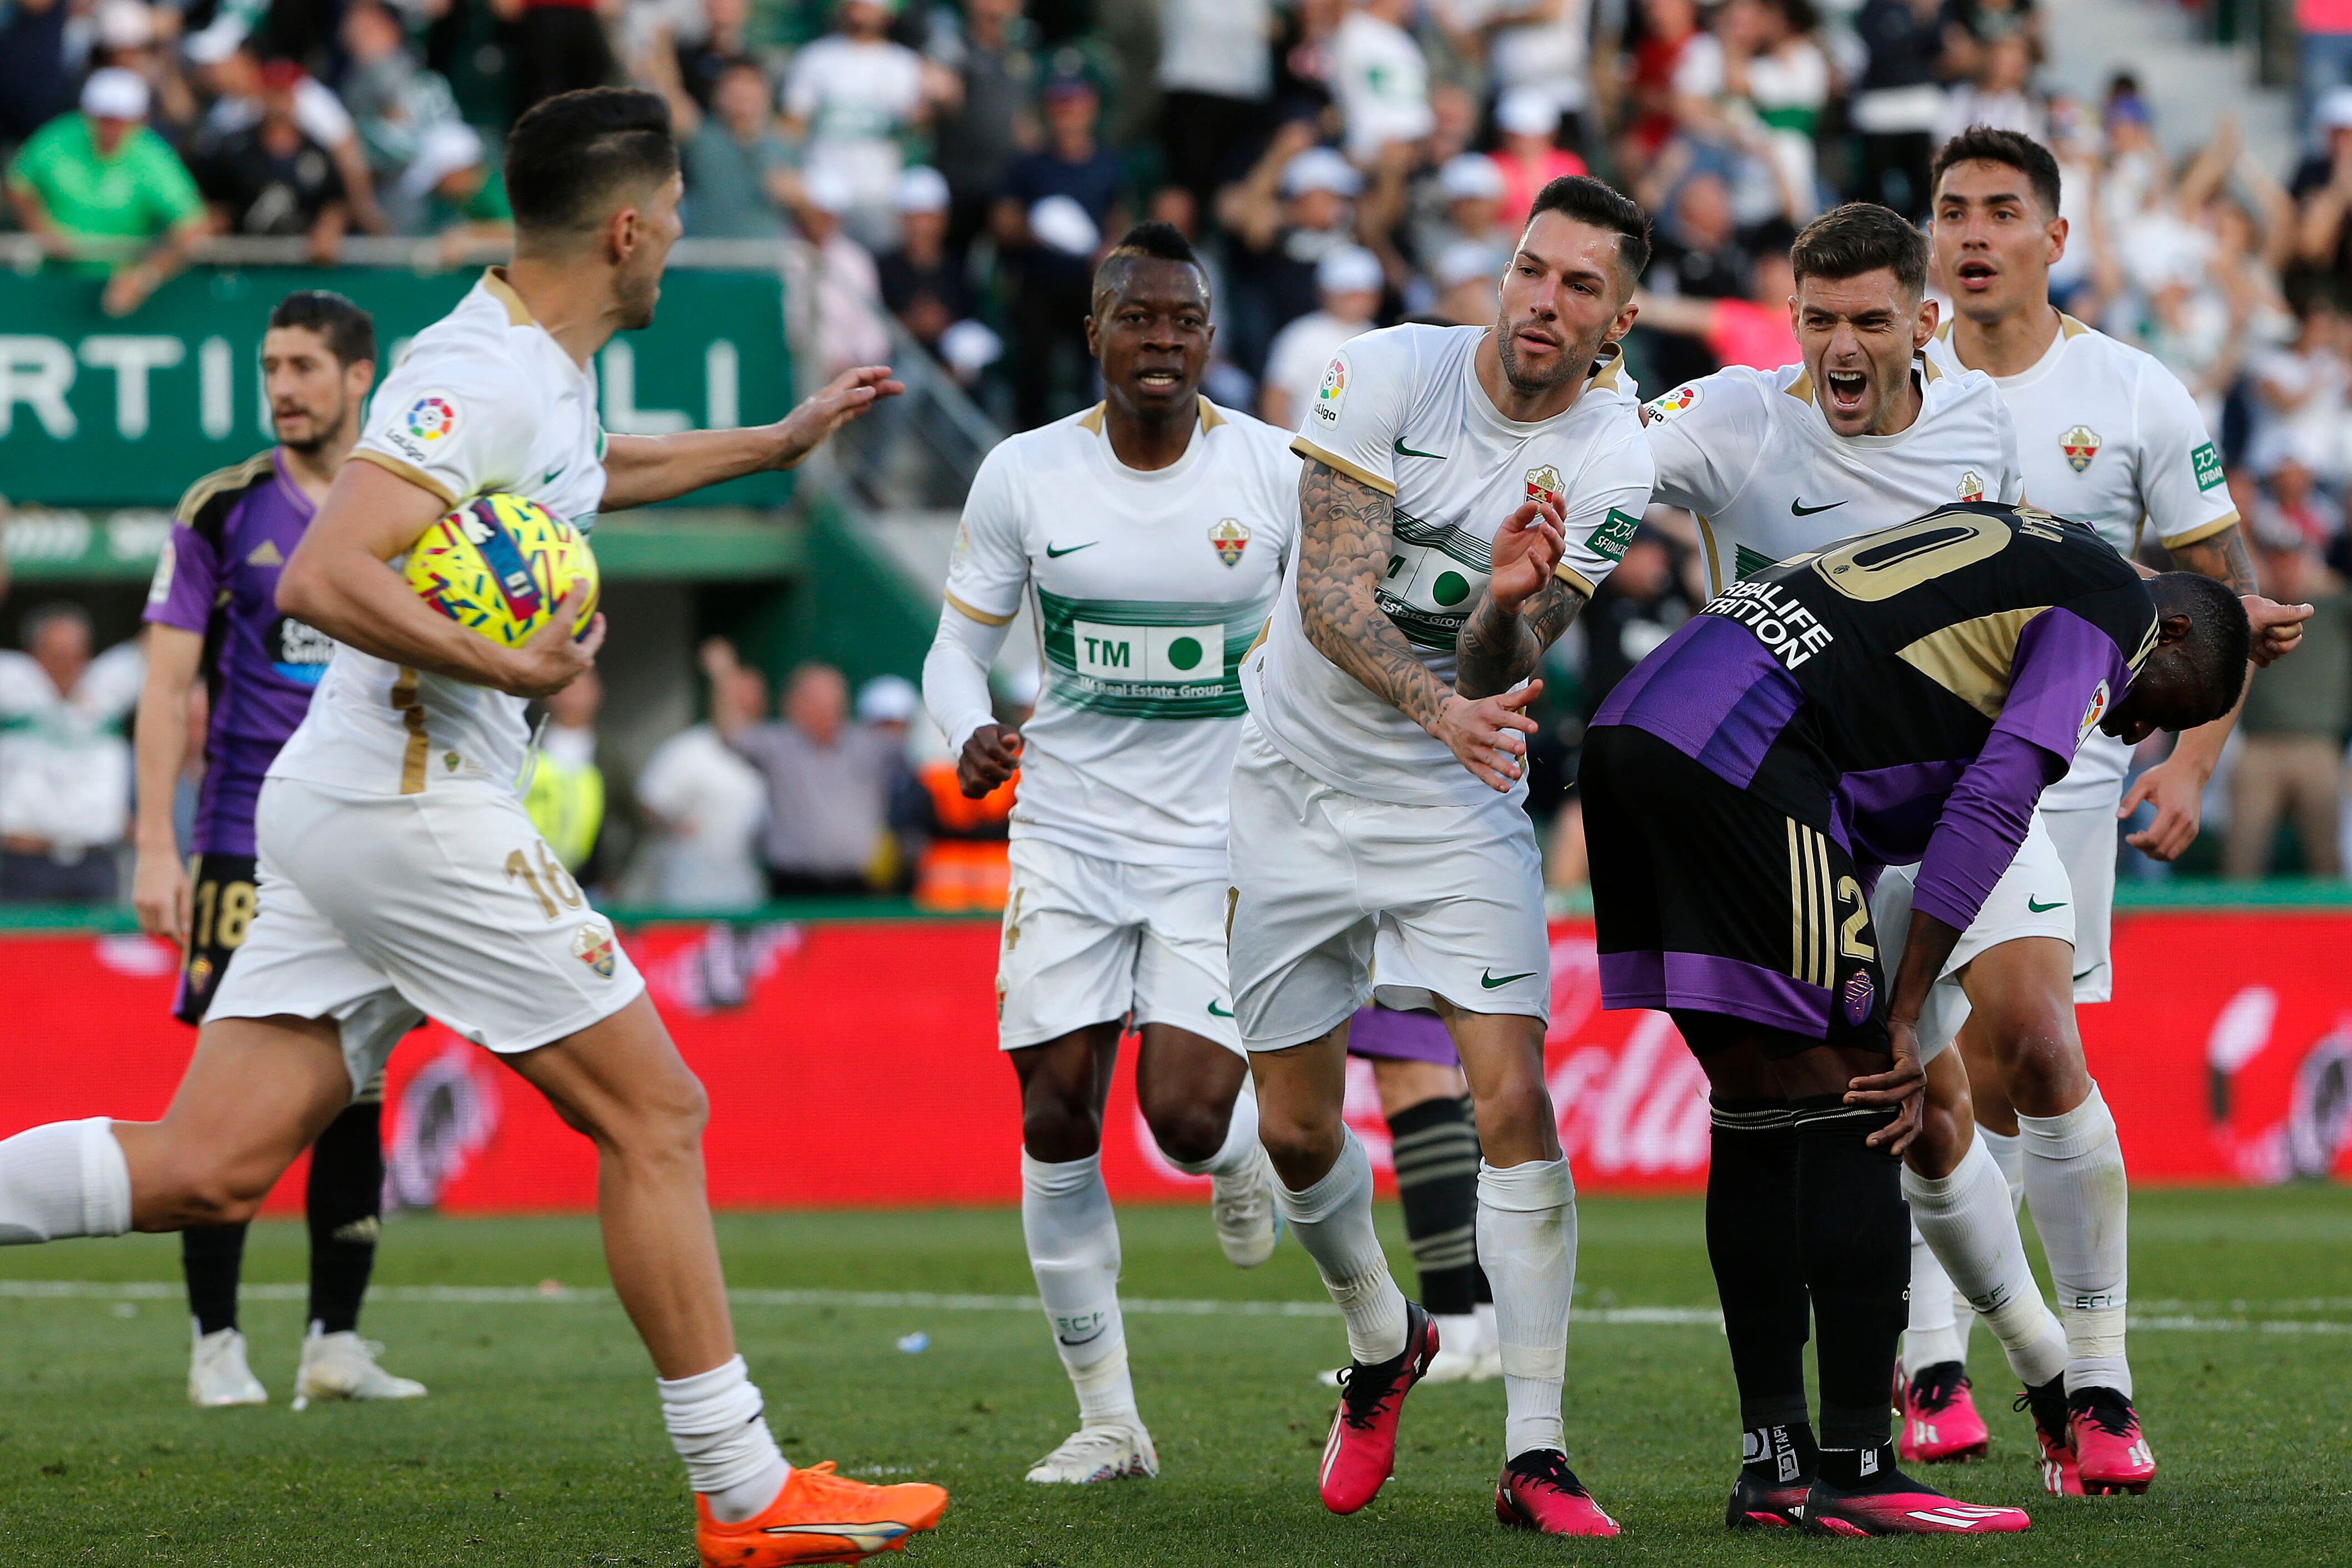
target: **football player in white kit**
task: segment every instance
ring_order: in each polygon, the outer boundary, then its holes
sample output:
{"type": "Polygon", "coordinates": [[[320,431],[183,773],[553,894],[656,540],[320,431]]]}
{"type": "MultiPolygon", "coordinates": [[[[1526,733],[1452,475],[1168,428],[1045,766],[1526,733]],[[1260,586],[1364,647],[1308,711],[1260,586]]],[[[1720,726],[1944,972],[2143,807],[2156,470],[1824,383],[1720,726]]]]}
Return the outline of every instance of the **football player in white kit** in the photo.
{"type": "Polygon", "coordinates": [[[341,643],[304,720],[270,767],[258,811],[259,910],[163,1121],[52,1123],[0,1142],[0,1243],[246,1221],[289,1164],[380,1069],[398,1018],[427,1014],[499,1055],[597,1146],[600,1218],[614,1288],[656,1363],[664,1419],[695,1490],[700,1560],[744,1568],[864,1556],[936,1523],[948,1500],[936,1486],[871,1487],[782,1459],[735,1344],[702,1179],[703,1097],[612,932],[556,862],[517,799],[527,759],[526,700],[557,692],[588,667],[603,629],[572,639],[586,590],[573,591],[541,634],[510,651],[434,612],[391,566],[450,507],[490,491],[519,492],[586,528],[597,511],[640,506],[750,472],[793,466],[845,421],[898,388],[879,368],[850,371],[775,425],[653,438],[601,431],[592,356],[615,333],[651,322],[665,257],[680,231],[678,159],[664,100],[649,92],[599,89],[548,99],[516,124],[505,157],[518,233],[512,266],[489,271],[444,319],[423,331],[377,393],[363,435],[280,577],[278,605],[341,643]]]}
{"type": "Polygon", "coordinates": [[[1080,1428],[1027,1472],[1034,1483],[1086,1483],[1158,1473],[1158,1456],[1135,1401],[1117,1291],[1120,1239],[1100,1168],[1101,1120],[1119,1039],[1129,1022],[1140,1036],[1137,1096],[1160,1150],[1181,1170],[1211,1177],[1216,1230],[1228,1259],[1252,1268],[1273,1250],[1278,1223],[1225,974],[1227,793],[1242,706],[1238,663],[1265,622],[1295,542],[1298,465],[1285,433],[1200,395],[1213,340],[1206,272],[1173,226],[1150,222],[1129,232],[1097,267],[1087,331],[1107,397],[1091,410],[1006,439],[988,454],[967,500],[939,629],[923,676],[928,706],[959,756],[960,783],[975,799],[1020,771],[997,987],[1000,1039],[1022,1086],[1024,1237],[1050,1329],[1079,1401],[1080,1428]],[[1045,678],[1033,717],[1016,732],[994,720],[987,671],[1024,602],[1039,626],[1045,678]]]}
{"type": "MultiPolygon", "coordinates": [[[[2026,1376],[2050,1491],[2145,1491],[2156,1467],[2137,1420],[2126,1351],[2127,1191],[2116,1125],[2086,1069],[2073,1009],[2111,996],[2109,938],[2118,819],[2147,800],[2157,820],[2130,841],[2159,859],[2173,859],[2196,835],[2200,797],[2233,720],[2183,733],[2169,759],[2144,772],[2123,799],[2129,748],[2091,726],[2072,769],[2042,795],[2033,836],[2056,849],[2058,867],[2019,860],[1994,892],[1929,1003],[1927,1025],[1969,1048],[1929,1067],[1927,1128],[1910,1154],[1905,1188],[1926,1246],[1915,1246],[1910,1323],[1903,1354],[1906,1458],[1935,1459],[1983,1452],[1988,1436],[1968,1396],[1951,1278],[1965,1300],[1999,1304],[1989,1319],[2008,1343],[2041,1305],[2014,1225],[2015,1194],[2030,1201],[2052,1270],[2066,1344],[2063,1396],[2026,1376]]],[[[2178,567],[2218,580],[2246,597],[2263,664],[2294,645],[2305,611],[2259,600],[2220,457],[2187,391],[2158,361],[2061,313],[2048,302],[2048,272],[2066,246],[2058,167],[2049,150],[2019,132],[1977,127],[1945,144],[1934,162],[1933,245],[1955,314],[1928,347],[1930,363],[1990,373],[2019,431],[2026,492],[2034,506],[2090,527],[2128,557],[2151,528],[2178,567]]],[[[1881,884],[1882,921],[1906,897],[1899,873],[1881,884]]]]}
{"type": "Polygon", "coordinates": [[[1476,1249],[1493,1283],[1507,1410],[1496,1512],[1505,1524],[1563,1535],[1617,1533],[1566,1463],[1560,1402],[1575,1249],[1573,1191],[1543,1075],[1542,1040],[1550,991],[1538,855],[1521,783],[1535,663],[1624,551],[1650,491],[1653,472],[1616,345],[1633,322],[1632,288],[1648,255],[1648,221],[1632,202],[1594,180],[1570,176],[1543,188],[1500,284],[1496,326],[1389,328],[1354,340],[1335,356],[1301,423],[1300,544],[1262,645],[1242,666],[1248,707],[1233,778],[1229,944],[1234,1009],[1260,1095],[1260,1134],[1276,1164],[1279,1204],[1344,1314],[1351,1360],[1320,1470],[1322,1501],[1337,1513],[1363,1508],[1392,1470],[1400,1404],[1439,1346],[1428,1314],[1395,1285],[1371,1226],[1370,1163],[1342,1119],[1347,1019],[1369,1000],[1439,1012],[1454,1037],[1474,1099],[1480,1144],[1476,1249]]]}

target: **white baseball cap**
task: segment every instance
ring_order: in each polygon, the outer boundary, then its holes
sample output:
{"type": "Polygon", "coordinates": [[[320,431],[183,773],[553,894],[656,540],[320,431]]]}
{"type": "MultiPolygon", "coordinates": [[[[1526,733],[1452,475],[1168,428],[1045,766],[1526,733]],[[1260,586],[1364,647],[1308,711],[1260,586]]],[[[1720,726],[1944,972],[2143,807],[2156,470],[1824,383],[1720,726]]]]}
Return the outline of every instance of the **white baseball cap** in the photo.
{"type": "Polygon", "coordinates": [[[478,133],[463,121],[443,121],[428,126],[420,137],[417,152],[401,181],[402,191],[411,197],[423,196],[450,173],[479,164],[484,148],[478,133]]]}
{"type": "Polygon", "coordinates": [[[1103,238],[1097,225],[1083,205],[1067,194],[1055,193],[1034,203],[1027,214],[1027,225],[1037,242],[1054,250],[1075,256],[1090,256],[1103,238]]]}
{"type": "Polygon", "coordinates": [[[839,170],[828,164],[808,170],[803,183],[803,195],[809,205],[819,211],[837,216],[856,205],[856,193],[849,177],[839,170]]]}
{"type": "Polygon", "coordinates": [[[188,37],[182,46],[184,54],[190,63],[202,67],[218,65],[232,57],[249,34],[247,25],[225,10],[210,26],[188,37]]]}
{"type": "Polygon", "coordinates": [[[895,674],[884,674],[868,681],[859,691],[856,702],[856,716],[861,723],[909,723],[919,708],[919,695],[914,685],[904,677],[895,674]]]}
{"type": "Polygon", "coordinates": [[[1281,193],[1289,198],[1317,191],[1328,192],[1353,198],[1361,190],[1361,176],[1345,156],[1334,149],[1318,146],[1303,149],[1286,164],[1281,178],[1281,193]]]}
{"type": "Polygon", "coordinates": [[[1561,115],[1560,102],[1553,93],[1539,88],[1520,87],[1505,93],[1498,101],[1496,112],[1496,124],[1507,132],[1521,135],[1552,135],[1557,131],[1561,115]]]}
{"type": "Polygon", "coordinates": [[[145,79],[134,72],[120,68],[103,68],[91,73],[82,89],[79,105],[85,113],[94,118],[138,121],[145,120],[150,102],[150,89],[145,79]]]}
{"type": "Polygon", "coordinates": [[[2315,118],[2320,129],[2328,131],[2352,128],[2352,87],[2338,87],[2327,92],[2319,101],[2315,118]]]}
{"type": "Polygon", "coordinates": [[[1505,194],[1506,184],[1502,171],[1484,154],[1466,152],[1450,159],[1439,170],[1438,182],[1441,192],[1448,202],[1472,198],[1499,199],[1505,194]]]}
{"type": "Polygon", "coordinates": [[[1370,250],[1360,246],[1349,245],[1328,251],[1317,265],[1316,281],[1318,290],[1325,296],[1381,290],[1385,278],[1380,261],[1370,250]]]}
{"type": "Polygon", "coordinates": [[[101,0],[93,16],[97,43],[109,49],[134,49],[149,47],[155,39],[155,22],[150,7],[141,0],[101,0]]]}
{"type": "Polygon", "coordinates": [[[950,191],[944,176],[938,169],[926,165],[908,167],[901,174],[897,188],[897,205],[899,212],[907,214],[945,212],[950,204],[950,191]]]}
{"type": "Polygon", "coordinates": [[[1458,240],[1448,246],[1438,255],[1431,270],[1432,279],[1441,290],[1450,290],[1470,281],[1484,279],[1492,282],[1499,279],[1504,261],[1496,247],[1470,240],[1458,240]]]}

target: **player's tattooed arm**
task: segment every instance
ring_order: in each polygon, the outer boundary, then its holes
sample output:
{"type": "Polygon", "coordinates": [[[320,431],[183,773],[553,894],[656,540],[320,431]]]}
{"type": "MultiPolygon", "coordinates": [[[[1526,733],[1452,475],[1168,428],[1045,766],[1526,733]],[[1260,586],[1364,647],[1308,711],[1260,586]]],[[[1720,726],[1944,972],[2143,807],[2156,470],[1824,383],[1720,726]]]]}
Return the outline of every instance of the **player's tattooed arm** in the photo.
{"type": "Polygon", "coordinates": [[[1450,690],[1429,671],[1376,600],[1375,587],[1389,562],[1393,542],[1392,497],[1311,457],[1306,463],[1300,478],[1301,531],[1298,585],[1299,605],[1306,633],[1317,651],[1426,729],[1433,727],[1450,690]]]}
{"type": "Polygon", "coordinates": [[[1491,594],[1484,592],[1458,636],[1456,688],[1464,696],[1475,697],[1507,691],[1532,674],[1545,651],[1557,641],[1587,601],[1585,595],[1556,578],[1514,612],[1501,608],[1491,594]]]}
{"type": "Polygon", "coordinates": [[[2201,574],[2222,583],[2242,597],[2258,592],[2255,575],[2241,528],[2233,524],[2202,539],[2168,549],[2176,568],[2201,574]]]}

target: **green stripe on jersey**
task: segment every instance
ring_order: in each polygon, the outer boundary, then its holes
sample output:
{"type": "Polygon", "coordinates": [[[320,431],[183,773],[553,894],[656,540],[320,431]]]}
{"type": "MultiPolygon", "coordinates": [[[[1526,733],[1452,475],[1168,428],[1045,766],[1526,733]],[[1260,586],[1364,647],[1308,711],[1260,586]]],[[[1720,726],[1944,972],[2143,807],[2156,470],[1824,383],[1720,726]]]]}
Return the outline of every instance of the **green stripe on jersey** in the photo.
{"type": "Polygon", "coordinates": [[[1735,580],[1745,580],[1776,563],[1773,559],[1744,544],[1735,544],[1735,580]]]}
{"type": "Polygon", "coordinates": [[[1396,542],[1433,549],[1483,574],[1492,572],[1491,546],[1463,531],[1458,526],[1431,524],[1400,510],[1392,510],[1392,538],[1396,542]]]}
{"type": "Polygon", "coordinates": [[[1245,710],[1238,674],[1240,659],[1258,635],[1272,604],[1271,594],[1254,601],[1194,602],[1075,599],[1040,591],[1038,594],[1045,657],[1054,696],[1076,708],[1113,716],[1186,721],[1238,716],[1245,710]]]}

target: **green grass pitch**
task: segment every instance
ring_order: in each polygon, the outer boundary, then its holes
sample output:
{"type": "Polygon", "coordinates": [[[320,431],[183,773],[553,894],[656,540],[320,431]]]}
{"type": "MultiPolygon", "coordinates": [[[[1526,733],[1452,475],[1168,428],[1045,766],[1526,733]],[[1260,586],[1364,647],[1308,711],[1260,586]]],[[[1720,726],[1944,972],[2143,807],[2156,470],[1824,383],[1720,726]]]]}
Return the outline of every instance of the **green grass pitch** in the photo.
{"type": "MultiPolygon", "coordinates": [[[[1669,1564],[1883,1560],[2063,1564],[2342,1564],[2352,1512],[2352,1189],[2135,1196],[2133,1359],[2161,1476],[2144,1499],[2056,1500],[2039,1496],[2026,1418],[2012,1413],[1989,1334],[1973,1343],[1996,1451],[1987,1463],[1929,1472],[1962,1498],[2027,1504],[2037,1522],[2024,1538],[1870,1543],[1726,1534],[1721,1508],[1737,1455],[1736,1415],[1721,1333],[1686,1311],[1645,1321],[1634,1308],[1713,1305],[1696,1201],[1585,1198],[1568,1394],[1570,1460],[1627,1530],[1615,1542],[1551,1543],[1500,1531],[1490,1515],[1502,1402],[1500,1385],[1422,1389],[1408,1406],[1398,1475],[1370,1509],[1344,1521],[1320,1511],[1313,1477],[1333,1397],[1310,1379],[1341,1353],[1335,1318],[1232,1305],[1321,1301],[1310,1267],[1290,1242],[1260,1271],[1236,1273],[1216,1254],[1205,1209],[1138,1208],[1121,1215],[1129,1298],[1223,1303],[1214,1310],[1131,1312],[1128,1329],[1139,1392],[1164,1464],[1160,1479],[1055,1491],[1023,1483],[1024,1465],[1067,1433],[1075,1406],[1034,1312],[984,1299],[1028,1292],[1016,1215],[1001,1211],[726,1217],[720,1224],[741,1341],[788,1453],[866,1477],[918,1475],[947,1484],[956,1500],[942,1528],[898,1562],[1009,1568],[1516,1564],[1564,1561],[1669,1564]],[[963,1292],[963,1301],[858,1301],[856,1292],[963,1292]],[[930,1337],[919,1354],[896,1348],[917,1330],[930,1337]]],[[[296,1225],[257,1226],[248,1257],[246,1329],[276,1404],[263,1409],[198,1413],[184,1402],[186,1320],[175,1291],[137,1286],[176,1280],[176,1240],[149,1238],[0,1251],[0,1563],[226,1565],[692,1564],[687,1495],[659,1426],[647,1363],[604,1282],[593,1225],[583,1219],[466,1221],[408,1218],[389,1224],[363,1331],[388,1343],[387,1364],[432,1385],[415,1405],[289,1409],[305,1244],[296,1225]],[[78,1294],[41,1294],[36,1281],[92,1281],[78,1294]]],[[[1389,1207],[1391,1257],[1406,1257],[1389,1207]]]]}

